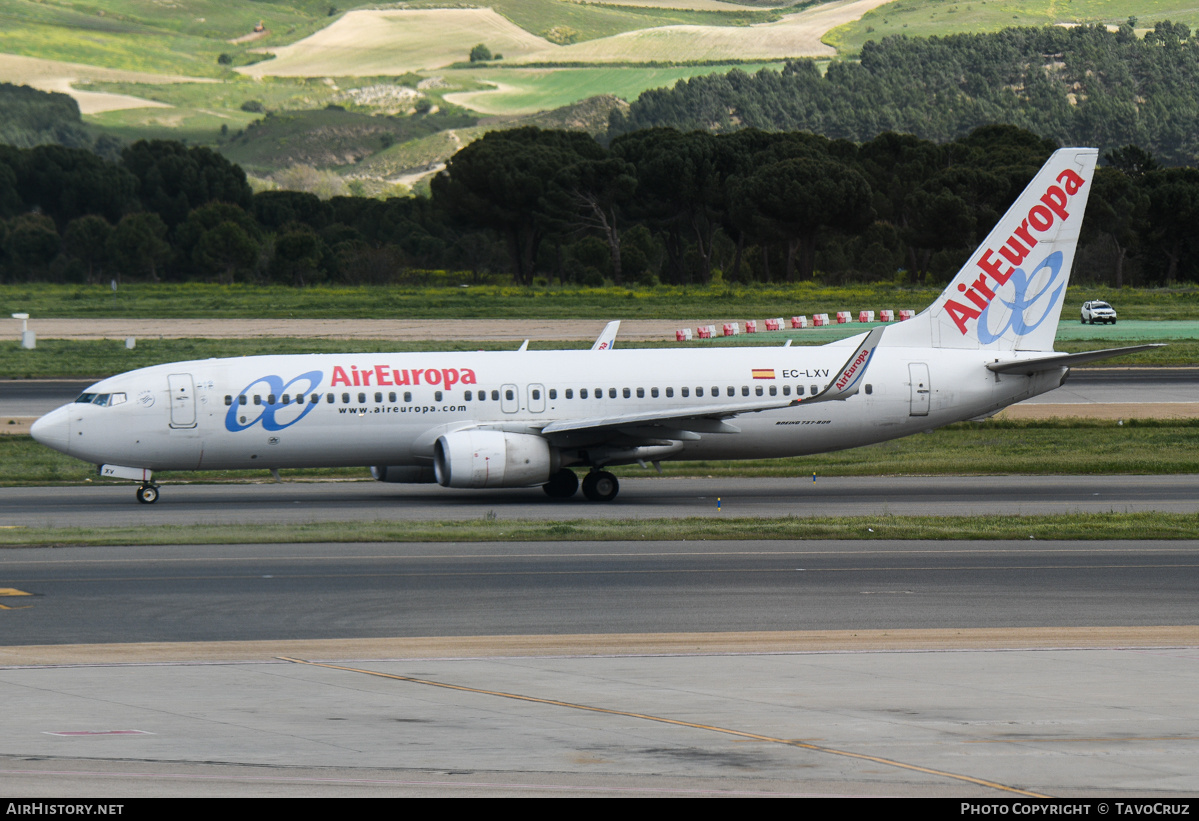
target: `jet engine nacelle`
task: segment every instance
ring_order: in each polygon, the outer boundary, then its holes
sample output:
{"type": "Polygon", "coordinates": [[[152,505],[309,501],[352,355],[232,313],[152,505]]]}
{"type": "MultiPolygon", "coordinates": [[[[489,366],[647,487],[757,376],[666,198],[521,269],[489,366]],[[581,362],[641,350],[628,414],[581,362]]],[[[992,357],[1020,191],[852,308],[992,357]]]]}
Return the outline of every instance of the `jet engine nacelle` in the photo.
{"type": "Polygon", "coordinates": [[[544,484],[559,466],[558,454],[551,449],[547,441],[540,436],[488,430],[465,430],[446,434],[438,438],[434,447],[434,469],[437,482],[443,486],[463,488],[525,487],[544,484]]]}
{"type": "Polygon", "coordinates": [[[431,483],[436,481],[433,469],[426,466],[372,466],[370,470],[373,478],[381,482],[394,483],[431,483]]]}

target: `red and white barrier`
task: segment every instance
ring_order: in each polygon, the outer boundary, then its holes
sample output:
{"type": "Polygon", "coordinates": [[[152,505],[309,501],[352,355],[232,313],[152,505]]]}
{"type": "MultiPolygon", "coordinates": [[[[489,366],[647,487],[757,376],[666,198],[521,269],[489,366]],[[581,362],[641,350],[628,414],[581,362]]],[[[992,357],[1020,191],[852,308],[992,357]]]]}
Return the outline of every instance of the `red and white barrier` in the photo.
{"type": "Polygon", "coordinates": [[[697,334],[699,339],[708,339],[713,338],[715,331],[715,325],[708,325],[706,326],[701,326],[697,328],[697,334]]]}
{"type": "Polygon", "coordinates": [[[859,311],[858,322],[863,323],[875,321],[875,311],[859,311]]]}
{"type": "Polygon", "coordinates": [[[895,322],[894,311],[889,309],[882,309],[879,313],[880,322],[895,322]]]}
{"type": "Polygon", "coordinates": [[[692,340],[692,332],[690,328],[685,328],[676,330],[676,341],[680,342],[692,340]]]}
{"type": "Polygon", "coordinates": [[[757,333],[757,324],[756,320],[747,320],[745,323],[745,333],[757,333]]]}
{"type": "Polygon", "coordinates": [[[733,322],[723,324],[723,335],[727,337],[737,335],[740,333],[739,323],[733,322]]]}
{"type": "Polygon", "coordinates": [[[769,319],[765,320],[765,326],[767,331],[776,331],[783,330],[784,319],[780,317],[779,318],[769,319]]]}
{"type": "Polygon", "coordinates": [[[830,322],[828,314],[814,314],[812,324],[815,327],[822,326],[826,326],[830,324],[830,322]]]}
{"type": "Polygon", "coordinates": [[[847,323],[851,321],[851,316],[850,312],[846,311],[840,311],[836,313],[836,320],[838,324],[843,324],[847,323]]]}
{"type": "Polygon", "coordinates": [[[905,321],[913,318],[915,314],[913,310],[902,309],[900,312],[900,321],[905,321]]]}
{"type": "Polygon", "coordinates": [[[808,323],[807,317],[803,315],[791,317],[791,327],[794,329],[807,327],[808,323]]]}

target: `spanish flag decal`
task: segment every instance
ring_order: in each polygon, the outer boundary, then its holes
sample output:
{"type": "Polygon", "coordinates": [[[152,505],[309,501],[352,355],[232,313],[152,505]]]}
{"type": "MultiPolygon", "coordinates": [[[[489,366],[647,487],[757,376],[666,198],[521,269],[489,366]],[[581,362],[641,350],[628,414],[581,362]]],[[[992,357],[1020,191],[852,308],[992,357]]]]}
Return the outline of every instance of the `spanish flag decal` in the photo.
{"type": "Polygon", "coordinates": [[[752,369],[752,379],[775,379],[775,369],[752,369]]]}

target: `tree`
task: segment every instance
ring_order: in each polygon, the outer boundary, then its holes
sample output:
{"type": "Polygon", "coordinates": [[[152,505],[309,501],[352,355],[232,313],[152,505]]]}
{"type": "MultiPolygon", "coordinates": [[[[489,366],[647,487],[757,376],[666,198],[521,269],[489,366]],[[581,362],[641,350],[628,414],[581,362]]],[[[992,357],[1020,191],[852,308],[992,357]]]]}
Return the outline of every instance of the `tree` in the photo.
{"type": "Polygon", "coordinates": [[[491,52],[486,45],[480,43],[473,47],[470,52],[469,58],[470,62],[477,62],[490,61],[493,56],[491,52]]]}
{"type": "Polygon", "coordinates": [[[532,126],[509,131],[489,133],[457,153],[431,182],[434,204],[468,225],[499,231],[507,240],[515,278],[520,284],[531,285],[539,247],[555,223],[550,182],[565,168],[587,158],[603,158],[604,150],[588,136],[577,132],[543,131],[532,126]]]}
{"type": "Polygon", "coordinates": [[[124,216],[108,239],[108,256],[117,266],[119,280],[121,271],[146,274],[154,281],[159,281],[159,269],[170,257],[171,248],[166,241],[167,227],[159,215],[148,212],[139,212],[124,216]]]}
{"type": "Polygon", "coordinates": [[[96,268],[107,260],[107,245],[114,228],[101,217],[94,215],[86,215],[69,223],[63,236],[63,245],[68,254],[80,260],[86,267],[88,283],[94,283],[96,279],[96,268]]]}

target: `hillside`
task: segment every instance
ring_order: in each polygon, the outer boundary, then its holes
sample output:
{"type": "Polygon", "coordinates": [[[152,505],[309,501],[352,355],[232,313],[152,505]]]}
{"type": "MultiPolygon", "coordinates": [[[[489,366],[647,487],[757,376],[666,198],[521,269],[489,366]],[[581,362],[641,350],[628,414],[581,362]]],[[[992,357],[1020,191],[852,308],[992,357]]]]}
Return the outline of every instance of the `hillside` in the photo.
{"type": "MultiPolygon", "coordinates": [[[[1113,26],[1139,14],[1138,36],[1164,18],[1199,26],[1199,8],[1182,0],[1093,0],[959,3],[951,0],[593,0],[490,0],[477,6],[433,0],[411,0],[398,8],[334,7],[325,0],[265,0],[233,4],[212,0],[171,3],[137,0],[0,0],[0,80],[73,96],[90,133],[128,142],[141,138],[178,139],[215,148],[265,176],[301,165],[378,183],[423,176],[445,159],[445,152],[474,138],[473,120],[491,128],[607,95],[632,104],[634,120],[661,91],[637,101],[646,90],[669,89],[735,69],[753,77],[764,68],[778,78],[786,59],[817,58],[822,72],[829,58],[860,55],[865,43],[893,33],[910,36],[998,30],[1006,26],[1099,22],[1113,26]],[[492,58],[470,62],[471,51],[481,44],[492,58]]],[[[596,131],[596,116],[576,117],[585,130],[596,131]]],[[[910,127],[901,119],[883,120],[876,127],[910,127]]],[[[721,125],[711,117],[687,125],[721,125]]]]}

